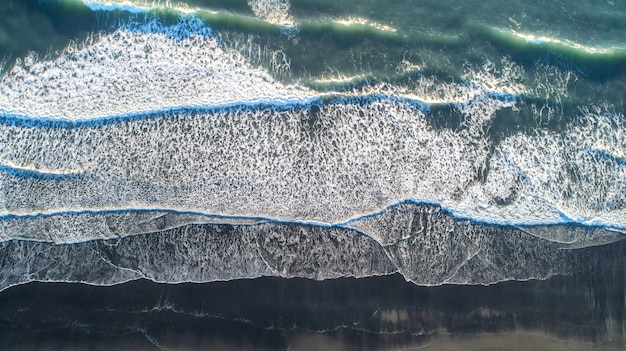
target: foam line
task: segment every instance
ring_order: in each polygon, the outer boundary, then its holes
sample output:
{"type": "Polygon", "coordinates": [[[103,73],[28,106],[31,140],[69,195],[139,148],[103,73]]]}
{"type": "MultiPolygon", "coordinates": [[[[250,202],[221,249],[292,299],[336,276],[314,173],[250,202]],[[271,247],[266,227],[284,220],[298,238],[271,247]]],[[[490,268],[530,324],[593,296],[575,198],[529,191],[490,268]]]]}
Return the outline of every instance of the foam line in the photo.
{"type": "Polygon", "coordinates": [[[392,210],[397,207],[404,204],[411,204],[419,206],[430,206],[438,208],[445,213],[457,220],[470,221],[471,223],[488,225],[505,228],[554,226],[567,225],[580,226],[590,228],[597,228],[615,230],[620,232],[626,229],[626,226],[608,224],[596,223],[586,220],[578,220],[571,218],[560,212],[562,221],[548,221],[544,222],[522,221],[517,222],[511,221],[496,221],[472,217],[469,217],[452,208],[444,206],[437,202],[433,201],[428,201],[412,198],[408,198],[389,204],[380,210],[375,212],[354,217],[342,222],[335,223],[335,225],[347,227],[354,223],[365,219],[377,217],[383,215],[388,211],[392,210]]]}
{"type": "Polygon", "coordinates": [[[621,227],[620,212],[605,208],[607,190],[619,192],[619,183],[614,182],[624,170],[619,162],[594,161],[580,142],[563,144],[561,136],[545,132],[536,137],[518,133],[505,139],[493,154],[482,148],[476,149],[470,130],[457,134],[447,130],[432,130],[418,108],[386,100],[354,105],[322,105],[314,116],[310,110],[286,110],[235,111],[213,115],[181,115],[173,119],[158,119],[104,127],[93,130],[24,129],[7,126],[6,157],[50,169],[71,169],[80,164],[90,174],[107,176],[103,178],[82,180],[73,184],[26,184],[28,180],[3,178],[4,185],[20,191],[7,194],[5,209],[11,211],[44,212],[56,208],[96,208],[100,206],[143,208],[151,208],[158,203],[165,209],[200,209],[207,214],[252,215],[267,218],[314,220],[324,223],[340,223],[360,213],[369,213],[402,199],[434,202],[454,212],[457,217],[510,225],[576,222],[621,227]],[[92,203],[92,199],[80,196],[73,187],[99,193],[114,184],[119,189],[120,199],[101,194],[100,203],[92,203]],[[40,150],[29,150],[33,140],[41,140],[41,145],[56,145],[45,154],[57,155],[42,163],[40,150]],[[578,198],[560,194],[563,177],[584,197],[578,198]],[[473,168],[486,162],[491,164],[487,177],[480,182],[476,181],[473,168]],[[327,181],[359,193],[358,198],[349,192],[331,193],[327,181]],[[184,188],[199,178],[207,181],[167,196],[170,187],[184,188]],[[460,197],[453,198],[458,178],[467,183],[460,197]],[[386,152],[383,158],[372,158],[371,143],[378,143],[377,150],[386,152]],[[514,206],[501,206],[489,197],[502,201],[516,195],[514,206]],[[188,140],[185,130],[202,131],[201,139],[188,140]],[[410,159],[419,151],[432,165],[423,169],[423,158],[410,159]],[[375,133],[366,121],[374,119],[381,123],[375,133]],[[588,177],[594,167],[602,167],[601,176],[588,177]],[[441,173],[459,172],[450,179],[442,179],[441,173]],[[28,189],[38,189],[43,186],[37,196],[29,195],[28,189]],[[147,141],[159,142],[157,149],[143,144],[147,141]],[[167,157],[160,150],[169,148],[174,147],[167,157]],[[293,160],[308,166],[294,168],[293,160]],[[135,161],[130,165],[126,154],[132,154],[135,161]],[[316,181],[323,172],[330,178],[316,181]],[[330,174],[327,167],[336,164],[330,174]],[[576,167],[574,174],[566,167],[576,167]],[[119,145],[115,140],[128,140],[119,145]],[[562,153],[573,155],[563,159],[562,153]],[[303,203],[305,196],[312,200],[303,203]]]}
{"type": "Polygon", "coordinates": [[[7,161],[3,161],[3,163],[0,163],[0,171],[6,172],[17,177],[24,178],[34,178],[46,180],[71,180],[76,178],[80,176],[82,172],[78,171],[68,171],[60,170],[62,171],[52,170],[38,169],[30,167],[21,167],[11,164],[7,161]]]}
{"type": "Polygon", "coordinates": [[[98,1],[82,0],[82,3],[93,11],[114,11],[118,10],[137,14],[142,13],[146,13],[150,12],[154,8],[148,7],[140,6],[128,1],[120,2],[98,1]]]}
{"type": "Polygon", "coordinates": [[[306,108],[312,105],[334,104],[339,105],[392,101],[413,106],[426,113],[430,112],[432,106],[461,106],[468,103],[477,98],[493,99],[507,104],[512,103],[519,99],[518,95],[495,92],[486,92],[482,95],[473,96],[469,100],[463,101],[430,100],[408,95],[393,95],[381,93],[372,93],[360,95],[353,92],[334,92],[320,95],[289,99],[256,101],[235,102],[216,105],[201,105],[175,106],[143,111],[136,111],[114,115],[85,118],[71,118],[36,116],[9,113],[0,111],[0,124],[28,128],[95,128],[111,124],[166,117],[184,113],[203,113],[207,114],[231,111],[255,111],[269,109],[283,110],[287,111],[297,108],[306,108]]]}
{"type": "Polygon", "coordinates": [[[337,227],[348,229],[355,229],[352,225],[357,222],[364,220],[382,216],[387,212],[405,204],[420,206],[433,207],[438,209],[456,220],[467,221],[476,224],[480,224],[506,228],[555,226],[568,225],[613,230],[622,234],[626,226],[612,225],[606,225],[594,222],[574,219],[562,214],[563,221],[537,222],[522,221],[518,222],[499,222],[464,216],[454,209],[448,208],[435,201],[426,201],[413,198],[407,198],[387,205],[383,208],[374,212],[357,216],[341,222],[326,222],[320,221],[277,218],[258,216],[237,216],[182,209],[161,207],[125,208],[79,209],[56,210],[28,213],[20,212],[0,214],[0,221],[40,218],[38,217],[48,218],[58,216],[75,216],[83,214],[94,215],[140,213],[156,212],[161,213],[189,214],[214,219],[226,219],[230,224],[234,221],[241,220],[246,222],[253,221],[254,224],[243,223],[239,225],[252,225],[259,223],[288,224],[311,226],[326,228],[337,227]]]}
{"type": "Polygon", "coordinates": [[[200,113],[207,114],[234,111],[250,111],[270,109],[283,110],[288,110],[296,108],[303,108],[322,101],[319,97],[310,97],[299,99],[275,101],[256,101],[236,102],[213,105],[208,105],[200,106],[194,105],[166,107],[158,109],[131,112],[105,116],[101,116],[89,118],[64,118],[40,116],[34,116],[6,113],[0,113],[0,124],[25,128],[95,128],[118,123],[139,121],[151,119],[161,118],[178,114],[191,113],[200,113]]]}
{"type": "MultiPolygon", "coordinates": [[[[93,282],[106,284],[132,277],[144,277],[164,282],[203,282],[266,275],[323,279],[349,276],[360,277],[400,272],[407,280],[420,285],[461,284],[490,284],[507,280],[545,279],[556,274],[570,274],[585,268],[585,253],[578,250],[562,250],[560,246],[540,236],[529,234],[517,229],[478,225],[465,221],[456,221],[446,214],[422,211],[418,208],[407,208],[388,216],[380,229],[389,235],[384,246],[372,237],[362,236],[363,231],[334,227],[321,228],[309,225],[280,225],[269,223],[253,226],[187,225],[159,232],[66,245],[59,245],[18,239],[0,243],[4,265],[0,275],[0,282],[4,285],[29,280],[82,279],[93,282]],[[414,235],[411,240],[403,240],[404,236],[420,228],[424,229],[423,235],[414,235]],[[54,265],[62,254],[67,265],[54,265]],[[494,262],[507,261],[508,265],[495,267],[494,262]],[[486,274],[475,275],[476,269],[486,274]],[[395,230],[386,230],[390,224],[395,230]]],[[[363,223],[365,228],[376,229],[377,223],[363,223]]]]}

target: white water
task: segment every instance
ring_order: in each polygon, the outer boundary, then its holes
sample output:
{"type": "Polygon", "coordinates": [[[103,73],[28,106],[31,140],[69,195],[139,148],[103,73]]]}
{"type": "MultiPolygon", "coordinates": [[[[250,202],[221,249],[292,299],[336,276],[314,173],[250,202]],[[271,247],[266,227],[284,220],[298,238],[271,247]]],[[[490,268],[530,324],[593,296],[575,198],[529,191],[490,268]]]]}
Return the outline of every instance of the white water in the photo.
{"type": "Polygon", "coordinates": [[[309,100],[313,95],[309,90],[294,86],[284,86],[274,81],[269,74],[257,68],[251,67],[236,51],[226,51],[220,48],[210,28],[204,26],[200,20],[188,18],[175,27],[164,27],[156,22],[137,24],[128,24],[110,34],[98,35],[83,45],[67,47],[58,59],[51,61],[39,60],[34,54],[27,57],[0,80],[0,111],[10,114],[70,120],[85,119],[128,114],[158,110],[180,106],[220,106],[236,104],[252,104],[260,102],[272,102],[280,104],[301,103],[309,100]]]}
{"type": "Polygon", "coordinates": [[[16,124],[6,123],[0,126],[0,164],[13,169],[35,171],[30,177],[0,170],[0,214],[17,215],[126,209],[167,209],[233,217],[260,217],[272,219],[338,223],[373,212],[404,199],[438,203],[460,217],[501,224],[537,224],[573,222],[618,227],[626,227],[626,214],[623,204],[625,175],[623,117],[583,109],[574,126],[559,134],[540,130],[534,135],[519,133],[508,137],[490,153],[491,141],[485,132],[499,108],[516,107],[515,97],[528,91],[521,82],[525,71],[505,59],[497,68],[491,64],[466,69],[466,83],[444,83],[424,76],[408,87],[380,83],[345,92],[346,99],[322,104],[318,111],[312,113],[310,103],[322,97],[319,93],[300,87],[281,84],[260,68],[252,67],[239,53],[221,48],[209,29],[196,20],[188,19],[177,26],[164,27],[155,22],[128,25],[112,33],[98,36],[79,47],[70,47],[57,59],[47,61],[29,57],[1,79],[0,109],[9,123],[17,115],[16,124]],[[453,104],[464,119],[460,130],[434,128],[427,108],[433,102],[453,104]],[[84,121],[81,128],[25,128],[20,120],[87,120],[97,121],[92,125],[84,121]],[[79,175],[70,179],[37,177],[43,173],[79,175]],[[110,116],[133,116],[137,117],[101,125],[110,116]],[[155,111],[153,118],[141,119],[144,111],[155,111]],[[479,175],[488,166],[489,170],[484,182],[479,175]],[[209,109],[221,106],[235,106],[230,109],[209,109]],[[615,157],[598,157],[598,151],[615,157]],[[425,104],[407,103],[406,98],[425,104]]]}

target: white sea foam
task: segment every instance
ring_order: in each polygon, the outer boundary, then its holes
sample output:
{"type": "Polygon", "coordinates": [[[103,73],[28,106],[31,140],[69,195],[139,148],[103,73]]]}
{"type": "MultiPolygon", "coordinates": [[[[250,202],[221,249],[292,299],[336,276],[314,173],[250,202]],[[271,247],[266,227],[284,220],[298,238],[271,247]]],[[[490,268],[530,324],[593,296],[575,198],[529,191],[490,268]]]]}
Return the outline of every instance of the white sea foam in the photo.
{"type": "Polygon", "coordinates": [[[523,39],[528,43],[537,45],[546,44],[554,44],[574,49],[581,50],[587,53],[594,54],[603,54],[612,53],[622,48],[607,48],[597,47],[585,45],[566,39],[548,36],[537,35],[524,33],[513,30],[508,31],[502,30],[503,33],[510,33],[514,36],[518,38],[523,39]]]}
{"type": "Polygon", "coordinates": [[[623,194],[624,164],[611,159],[595,157],[583,143],[574,143],[575,131],[562,135],[543,131],[533,136],[520,133],[505,139],[490,158],[487,144],[466,131],[436,130],[429,125],[428,118],[419,108],[392,100],[370,101],[366,105],[347,103],[327,104],[320,108],[275,109],[245,109],[215,113],[177,113],[170,117],[118,123],[97,128],[49,129],[2,126],[2,158],[50,169],[82,169],[82,175],[72,180],[24,178],[8,173],[1,174],[5,214],[133,208],[166,208],[232,216],[256,216],[287,220],[310,220],[332,223],[369,213],[405,198],[437,202],[460,216],[496,223],[560,223],[568,221],[624,226],[623,205],[608,206],[623,194]],[[485,181],[480,181],[479,172],[488,164],[490,168],[485,181]]]}
{"type": "MultiPolygon", "coordinates": [[[[497,147],[495,155],[491,160],[491,168],[486,186],[481,191],[491,189],[491,201],[498,199],[508,204],[501,207],[489,206],[500,212],[511,207],[515,208],[515,215],[521,218],[540,218],[541,214],[560,213],[562,220],[590,224],[603,224],[625,227],[626,209],[624,205],[624,196],[626,173],[626,164],[617,158],[600,156],[589,145],[606,145],[608,141],[619,139],[620,129],[604,130],[598,129],[592,134],[589,129],[575,125],[565,133],[557,133],[539,130],[533,135],[519,133],[507,138],[497,147]],[[490,179],[493,175],[493,184],[490,179]]],[[[593,123],[598,120],[595,114],[582,114],[580,119],[593,123]]],[[[626,148],[626,144],[618,145],[614,143],[614,153],[622,153],[626,148]]]]}
{"type": "Polygon", "coordinates": [[[84,0],[83,4],[89,8],[94,11],[112,11],[116,10],[125,11],[133,13],[145,13],[150,12],[152,8],[148,6],[143,6],[133,3],[129,1],[96,1],[84,0]]]}
{"type": "Polygon", "coordinates": [[[202,9],[191,7],[184,2],[165,0],[136,0],[132,1],[124,0],[82,0],[82,3],[93,11],[123,11],[138,14],[144,14],[156,9],[162,8],[171,9],[183,14],[194,14],[202,9]]]}
{"type": "Polygon", "coordinates": [[[260,102],[289,103],[303,103],[314,95],[306,89],[294,86],[286,87],[274,81],[272,77],[262,70],[252,67],[235,51],[221,49],[210,31],[200,20],[189,18],[175,26],[165,27],[155,22],[127,25],[109,34],[101,34],[82,46],[66,48],[59,58],[52,61],[41,61],[32,53],[0,80],[0,111],[11,114],[72,120],[137,113],[181,106],[220,106],[232,104],[252,104],[260,102]]]}
{"type": "Polygon", "coordinates": [[[354,25],[365,26],[381,31],[394,33],[397,32],[397,29],[391,26],[383,24],[378,23],[364,18],[356,18],[350,17],[336,20],[333,22],[349,27],[354,25]]]}
{"type": "Polygon", "coordinates": [[[197,20],[187,19],[177,26],[164,27],[155,22],[129,25],[110,34],[100,35],[81,47],[67,49],[57,60],[41,61],[31,55],[1,80],[0,109],[36,120],[41,117],[76,120],[155,111],[154,118],[139,118],[77,128],[27,128],[9,123],[0,126],[0,162],[29,170],[72,170],[73,179],[28,177],[0,170],[0,214],[30,214],[72,211],[130,209],[169,209],[219,215],[335,223],[358,217],[405,199],[439,203],[459,216],[497,223],[559,223],[570,221],[626,227],[622,196],[624,187],[623,116],[619,125],[598,114],[585,113],[563,134],[539,130],[535,134],[513,133],[494,149],[486,132],[498,108],[516,106],[515,97],[528,91],[521,82],[525,71],[508,60],[479,67],[467,67],[466,82],[446,83],[425,76],[404,87],[380,82],[345,93],[345,99],[309,104],[320,94],[300,87],[282,85],[261,69],[253,68],[241,55],[221,48],[209,29],[197,20]],[[427,105],[438,102],[453,105],[462,122],[458,129],[435,128],[427,105]],[[598,157],[597,150],[616,157],[598,157]],[[227,110],[205,108],[231,105],[227,110]],[[578,128],[587,119],[589,128],[578,128]]]}
{"type": "Polygon", "coordinates": [[[293,27],[296,25],[295,21],[290,14],[290,4],[289,0],[248,0],[248,5],[257,17],[267,22],[286,27],[293,27]]]}
{"type": "Polygon", "coordinates": [[[623,114],[608,113],[608,108],[594,106],[592,107],[581,107],[581,115],[583,116],[579,122],[579,126],[574,132],[577,140],[591,151],[603,153],[607,157],[611,157],[617,159],[626,160],[626,133],[623,132],[626,130],[626,119],[623,114]]]}

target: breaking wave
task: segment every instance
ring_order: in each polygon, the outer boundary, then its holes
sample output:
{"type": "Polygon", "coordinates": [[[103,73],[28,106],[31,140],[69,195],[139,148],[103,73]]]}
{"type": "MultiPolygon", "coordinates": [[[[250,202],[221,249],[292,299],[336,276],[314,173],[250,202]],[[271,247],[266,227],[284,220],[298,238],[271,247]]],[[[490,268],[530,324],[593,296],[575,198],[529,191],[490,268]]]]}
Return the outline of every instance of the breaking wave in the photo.
{"type": "Polygon", "coordinates": [[[338,223],[380,210],[386,206],[406,200],[437,203],[458,216],[496,224],[536,224],[575,223],[624,227],[624,171],[623,116],[590,109],[580,111],[565,130],[557,133],[546,129],[513,133],[496,143],[488,132],[499,110],[523,108],[518,102],[532,92],[523,85],[524,69],[508,61],[466,69],[465,82],[446,84],[422,75],[409,86],[380,82],[345,91],[321,93],[301,86],[278,83],[264,70],[250,66],[240,54],[220,46],[208,27],[193,18],[173,26],[163,26],[154,21],[128,24],[110,34],[101,34],[79,47],[70,47],[55,61],[38,61],[31,56],[2,78],[0,104],[3,115],[0,163],[22,165],[23,169],[73,170],[82,176],[70,181],[53,177],[22,177],[19,172],[0,172],[3,194],[0,213],[11,215],[111,209],[167,209],[236,217],[253,217],[338,223]],[[440,127],[432,106],[448,106],[449,119],[458,121],[456,128],[440,127]],[[44,124],[37,128],[39,121],[57,121],[68,124],[44,124]]]}
{"type": "MultiPolygon", "coordinates": [[[[275,77],[290,69],[288,54],[274,50],[266,69],[252,64],[250,58],[220,41],[200,19],[183,15],[177,25],[165,25],[154,19],[126,22],[112,32],[94,35],[81,45],[70,45],[55,58],[39,58],[34,53],[22,59],[0,78],[0,248],[1,288],[27,281],[80,281],[105,285],[141,278],[165,282],[222,280],[267,275],[311,277],[317,279],[399,273],[417,284],[488,284],[511,279],[539,279],[576,272],[584,254],[575,250],[622,240],[626,226],[626,145],[624,116],[610,107],[568,106],[568,90],[576,74],[536,65],[531,78],[524,67],[504,56],[499,62],[467,63],[459,79],[443,79],[406,61],[398,76],[385,80],[369,76],[353,79],[339,76],[304,84],[283,82],[275,77]],[[64,266],[51,264],[63,259],[70,263],[64,266]]],[[[248,1],[253,12],[263,20],[289,27],[289,3],[285,1],[248,1]]],[[[96,10],[123,9],[132,5],[84,2],[96,10]]]]}
{"type": "Polygon", "coordinates": [[[405,203],[390,208],[381,213],[347,223],[342,226],[323,226],[299,223],[255,222],[244,225],[220,223],[197,214],[148,211],[67,214],[55,216],[5,219],[0,222],[2,232],[27,235],[0,243],[0,262],[3,268],[0,274],[0,289],[30,281],[56,281],[81,282],[98,285],[110,285],[143,278],[165,283],[202,282],[271,276],[325,279],[344,277],[363,277],[400,273],[409,281],[421,285],[462,284],[491,284],[507,280],[545,279],[557,274],[571,274],[585,270],[584,261],[590,246],[605,244],[623,239],[623,234],[596,228],[577,226],[526,227],[522,228],[493,226],[458,220],[436,206],[405,203]],[[70,244],[54,244],[50,240],[67,240],[70,233],[78,237],[86,231],[100,239],[70,244]]]}

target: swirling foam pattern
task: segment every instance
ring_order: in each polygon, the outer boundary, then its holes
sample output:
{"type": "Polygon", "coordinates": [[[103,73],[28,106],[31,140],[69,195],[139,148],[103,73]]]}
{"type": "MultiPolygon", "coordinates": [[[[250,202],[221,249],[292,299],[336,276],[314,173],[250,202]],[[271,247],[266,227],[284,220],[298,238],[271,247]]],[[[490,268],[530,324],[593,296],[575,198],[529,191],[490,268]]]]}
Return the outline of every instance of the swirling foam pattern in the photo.
{"type": "Polygon", "coordinates": [[[155,21],[144,23],[130,23],[123,25],[113,33],[97,35],[81,46],[70,46],[54,61],[39,61],[35,55],[31,55],[15,66],[1,81],[0,110],[8,114],[71,120],[99,118],[159,110],[180,106],[222,106],[236,104],[252,104],[261,102],[294,103],[307,101],[313,94],[299,87],[286,87],[276,82],[264,71],[252,68],[237,52],[222,50],[208,28],[200,20],[189,18],[174,26],[166,27],[155,21]]]}
{"type": "MultiPolygon", "coordinates": [[[[203,281],[272,275],[322,278],[398,273],[419,284],[490,283],[510,279],[531,279],[572,272],[580,256],[559,249],[591,246],[622,239],[619,231],[626,227],[624,115],[593,108],[580,108],[559,131],[542,128],[510,132],[497,141],[488,133],[502,110],[530,109],[523,101],[534,92],[524,84],[525,69],[505,58],[498,65],[468,66],[461,82],[445,82],[423,75],[412,85],[379,82],[326,93],[274,80],[269,73],[248,63],[241,54],[221,46],[207,26],[191,16],[167,27],[156,20],[124,24],[113,32],[96,35],[82,45],[69,46],[54,60],[28,56],[0,78],[0,225],[3,252],[13,253],[4,258],[3,281],[6,286],[30,280],[80,280],[107,285],[144,276],[157,281],[203,281]],[[99,279],[80,278],[81,274],[55,270],[49,265],[61,255],[77,260],[85,255],[102,265],[99,279]],[[191,267],[180,257],[147,267],[171,247],[189,253],[203,264],[191,267]],[[507,259],[506,247],[513,248],[518,267],[498,268],[497,262],[507,259]],[[442,126],[434,110],[444,108],[458,125],[442,126]],[[18,270],[23,260],[32,260],[35,271],[18,270]],[[561,225],[552,233],[527,225],[561,225]],[[437,204],[436,210],[411,208],[423,203],[437,204]],[[26,255],[38,251],[50,253],[44,258],[26,255]],[[202,252],[220,253],[204,261],[202,252]],[[131,252],[146,254],[134,260],[131,252]],[[211,239],[200,246],[202,235],[211,239]]],[[[260,1],[249,4],[257,12],[260,1]]],[[[285,2],[269,2],[283,9],[285,2]]]]}

